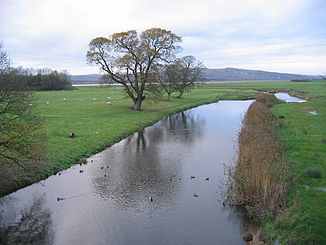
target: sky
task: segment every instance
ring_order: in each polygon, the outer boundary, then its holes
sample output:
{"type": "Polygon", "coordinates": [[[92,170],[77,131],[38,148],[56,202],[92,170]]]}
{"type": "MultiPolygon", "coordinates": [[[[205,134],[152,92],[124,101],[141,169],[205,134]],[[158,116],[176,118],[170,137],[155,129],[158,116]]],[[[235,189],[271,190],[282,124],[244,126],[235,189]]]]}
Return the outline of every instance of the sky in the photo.
{"type": "Polygon", "coordinates": [[[139,33],[149,28],[156,27],[167,29],[182,37],[182,43],[183,51],[177,56],[193,55],[208,68],[224,68],[229,67],[301,74],[320,75],[326,75],[326,0],[144,0],[0,0],[0,39],[11,59],[12,66],[22,66],[26,68],[49,68],[61,71],[66,70],[72,75],[82,74],[99,73],[99,67],[87,65],[85,56],[88,49],[88,43],[94,38],[102,36],[108,37],[114,33],[131,30],[135,30],[139,33]]]}

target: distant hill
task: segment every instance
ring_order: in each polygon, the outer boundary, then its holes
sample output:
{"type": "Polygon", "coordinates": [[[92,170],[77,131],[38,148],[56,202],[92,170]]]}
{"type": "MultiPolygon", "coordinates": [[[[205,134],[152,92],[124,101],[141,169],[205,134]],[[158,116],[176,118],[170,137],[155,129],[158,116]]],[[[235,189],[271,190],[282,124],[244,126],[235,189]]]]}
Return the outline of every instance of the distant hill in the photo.
{"type": "Polygon", "coordinates": [[[72,83],[99,83],[102,76],[101,74],[88,74],[86,75],[71,75],[71,79],[72,83]]]}
{"type": "MultiPolygon", "coordinates": [[[[318,78],[318,76],[304,75],[283,73],[271,72],[264,71],[258,70],[251,70],[232,68],[224,68],[222,69],[204,69],[203,75],[210,81],[235,81],[258,80],[294,80],[309,79],[318,78]]],[[[89,74],[87,75],[72,75],[71,77],[72,83],[100,83],[101,74],[89,74]]]]}
{"type": "Polygon", "coordinates": [[[205,70],[203,75],[209,80],[222,81],[230,81],[253,80],[291,80],[310,79],[317,78],[317,76],[304,75],[294,74],[282,73],[262,71],[260,70],[251,70],[231,68],[225,68],[223,69],[207,69],[205,70]]]}

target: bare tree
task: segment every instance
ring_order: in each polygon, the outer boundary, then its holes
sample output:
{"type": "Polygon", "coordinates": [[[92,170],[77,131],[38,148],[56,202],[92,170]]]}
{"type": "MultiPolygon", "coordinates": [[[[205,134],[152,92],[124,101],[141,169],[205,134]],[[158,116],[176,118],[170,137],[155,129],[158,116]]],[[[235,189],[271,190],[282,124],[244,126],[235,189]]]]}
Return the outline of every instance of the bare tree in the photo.
{"type": "Polygon", "coordinates": [[[197,61],[195,57],[193,56],[186,56],[176,60],[174,63],[175,70],[177,77],[175,84],[176,90],[178,90],[180,94],[176,97],[178,98],[182,98],[184,91],[191,89],[194,85],[196,83],[200,82],[204,79],[201,74],[202,74],[203,69],[205,68],[201,62],[197,61]]]}
{"type": "Polygon", "coordinates": [[[178,78],[177,73],[176,65],[172,63],[173,64],[157,65],[155,69],[155,74],[156,78],[163,90],[167,93],[168,97],[169,102],[170,101],[171,95],[176,89],[175,83],[176,85],[178,78]]]}
{"type": "Polygon", "coordinates": [[[158,28],[154,28],[143,31],[139,36],[135,30],[113,34],[110,38],[99,37],[92,40],[89,44],[89,49],[86,56],[89,64],[93,63],[100,66],[100,70],[105,73],[105,76],[108,81],[118,83],[123,85],[127,94],[132,100],[134,104],[133,107],[134,110],[140,110],[142,103],[146,98],[144,91],[150,88],[149,84],[153,83],[154,79],[153,74],[153,68],[156,64],[171,61],[174,57],[175,53],[182,49],[178,45],[181,41],[180,37],[170,31],[158,28]]]}
{"type": "Polygon", "coordinates": [[[9,72],[10,63],[9,58],[7,54],[3,49],[3,46],[1,42],[0,45],[0,75],[1,75],[5,74],[9,72]]]}
{"type": "Polygon", "coordinates": [[[22,84],[19,76],[15,76],[15,74],[10,72],[9,58],[7,54],[0,45],[0,127],[0,164],[9,163],[13,162],[23,167],[27,164],[39,160],[42,152],[44,143],[40,141],[45,140],[45,135],[41,130],[43,122],[43,118],[34,113],[34,96],[31,91],[27,91],[20,85],[22,84]]]}

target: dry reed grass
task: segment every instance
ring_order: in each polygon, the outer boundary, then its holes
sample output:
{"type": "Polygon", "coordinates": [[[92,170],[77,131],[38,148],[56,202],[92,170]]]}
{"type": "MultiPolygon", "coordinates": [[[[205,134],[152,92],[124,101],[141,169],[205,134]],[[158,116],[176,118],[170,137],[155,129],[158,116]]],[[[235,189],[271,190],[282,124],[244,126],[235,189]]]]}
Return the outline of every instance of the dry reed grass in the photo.
{"type": "Polygon", "coordinates": [[[259,96],[258,100],[249,107],[248,111],[243,120],[243,125],[238,139],[239,147],[237,163],[235,167],[230,170],[229,181],[229,200],[234,204],[244,206],[250,217],[259,220],[264,217],[270,216],[276,213],[284,206],[285,202],[286,186],[288,175],[288,171],[287,164],[283,161],[282,157],[285,147],[278,138],[277,133],[279,126],[277,118],[272,111],[267,108],[275,102],[275,95],[264,94],[259,96]],[[266,105],[262,102],[268,103],[266,105]]]}

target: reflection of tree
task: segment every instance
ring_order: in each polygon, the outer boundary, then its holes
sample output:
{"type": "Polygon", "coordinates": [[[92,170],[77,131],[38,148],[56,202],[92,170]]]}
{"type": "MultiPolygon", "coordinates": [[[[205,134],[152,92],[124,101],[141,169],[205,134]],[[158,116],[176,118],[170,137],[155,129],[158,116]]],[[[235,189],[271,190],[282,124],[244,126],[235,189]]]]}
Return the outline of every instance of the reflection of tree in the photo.
{"type": "MultiPolygon", "coordinates": [[[[165,119],[161,120],[161,124],[164,129],[170,134],[174,135],[178,137],[182,136],[184,140],[183,139],[183,143],[187,144],[191,143],[195,140],[198,140],[201,135],[201,130],[205,124],[205,119],[198,116],[193,115],[191,110],[184,112],[178,113],[174,115],[166,117],[165,119]]],[[[175,140],[174,137],[170,137],[170,140],[175,140]]]]}
{"type": "Polygon", "coordinates": [[[13,217],[13,221],[8,222],[8,220],[4,220],[0,215],[1,220],[0,225],[0,243],[3,244],[53,244],[53,235],[51,214],[49,210],[44,208],[45,199],[44,195],[38,198],[34,197],[31,207],[24,209],[21,213],[19,218],[13,217]]]}
{"type": "MultiPolygon", "coordinates": [[[[102,177],[93,178],[92,184],[95,192],[104,197],[109,197],[121,203],[119,204],[129,207],[136,207],[150,196],[153,196],[155,204],[160,205],[169,204],[174,198],[179,187],[179,177],[182,165],[181,165],[183,153],[178,150],[184,148],[184,145],[192,142],[200,137],[201,128],[206,122],[199,117],[194,117],[189,111],[167,117],[158,123],[134,134],[119,144],[108,149],[104,154],[103,161],[110,165],[109,172],[112,171],[108,178],[102,177]],[[112,162],[117,163],[112,166],[112,162]],[[182,138],[182,140],[175,140],[182,138]]],[[[99,172],[94,175],[99,176],[99,172]]]]}

